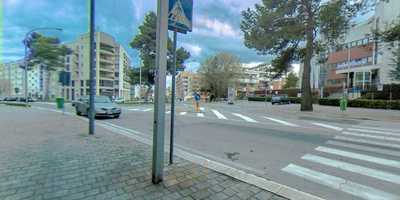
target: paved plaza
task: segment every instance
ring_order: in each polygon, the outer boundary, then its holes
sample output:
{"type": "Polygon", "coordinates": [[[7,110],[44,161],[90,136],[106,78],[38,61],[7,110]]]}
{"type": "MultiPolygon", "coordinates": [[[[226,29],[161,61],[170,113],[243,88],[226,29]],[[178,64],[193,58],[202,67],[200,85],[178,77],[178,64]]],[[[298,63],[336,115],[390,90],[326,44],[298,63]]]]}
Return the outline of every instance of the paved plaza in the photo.
{"type": "Polygon", "coordinates": [[[30,108],[17,108],[0,105],[0,130],[1,134],[0,147],[2,154],[0,158],[0,199],[9,200],[27,199],[34,200],[59,199],[63,200],[86,199],[245,199],[280,200],[285,199],[269,192],[190,162],[180,158],[175,158],[175,164],[166,167],[164,181],[158,185],[152,185],[151,180],[151,147],[124,136],[110,133],[106,130],[98,127],[95,136],[87,136],[87,122],[67,115],[30,108]]]}

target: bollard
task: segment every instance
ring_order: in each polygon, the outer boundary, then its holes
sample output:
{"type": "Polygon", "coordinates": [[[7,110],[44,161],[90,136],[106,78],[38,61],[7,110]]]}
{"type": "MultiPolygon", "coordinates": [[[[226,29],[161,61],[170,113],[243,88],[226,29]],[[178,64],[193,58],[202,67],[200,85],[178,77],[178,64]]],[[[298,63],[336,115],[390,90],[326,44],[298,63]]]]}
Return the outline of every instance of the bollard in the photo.
{"type": "Polygon", "coordinates": [[[347,98],[343,96],[340,101],[340,110],[343,112],[347,110],[347,98]]]}

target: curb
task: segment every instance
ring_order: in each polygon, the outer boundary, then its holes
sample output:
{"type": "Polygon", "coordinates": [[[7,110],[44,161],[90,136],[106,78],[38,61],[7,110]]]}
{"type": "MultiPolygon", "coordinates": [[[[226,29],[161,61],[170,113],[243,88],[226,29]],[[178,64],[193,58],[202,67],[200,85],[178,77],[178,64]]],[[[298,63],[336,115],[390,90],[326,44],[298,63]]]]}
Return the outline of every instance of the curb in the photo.
{"type": "Polygon", "coordinates": [[[30,104],[22,103],[10,103],[6,102],[2,104],[5,104],[3,105],[11,106],[24,107],[28,108],[32,106],[30,104]]]}

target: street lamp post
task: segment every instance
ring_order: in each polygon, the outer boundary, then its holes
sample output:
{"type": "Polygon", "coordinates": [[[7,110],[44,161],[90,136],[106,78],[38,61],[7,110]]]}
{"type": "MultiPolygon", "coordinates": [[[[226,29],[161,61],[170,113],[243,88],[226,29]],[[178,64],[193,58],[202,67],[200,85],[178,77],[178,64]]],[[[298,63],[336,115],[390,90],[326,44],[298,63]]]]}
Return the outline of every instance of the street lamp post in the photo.
{"type": "Polygon", "coordinates": [[[23,41],[25,50],[24,63],[24,74],[25,78],[24,83],[25,92],[24,93],[25,99],[25,103],[28,104],[28,66],[28,37],[34,32],[40,30],[53,30],[62,31],[62,29],[60,28],[46,27],[43,27],[39,28],[35,28],[26,33],[25,37],[23,41]]]}

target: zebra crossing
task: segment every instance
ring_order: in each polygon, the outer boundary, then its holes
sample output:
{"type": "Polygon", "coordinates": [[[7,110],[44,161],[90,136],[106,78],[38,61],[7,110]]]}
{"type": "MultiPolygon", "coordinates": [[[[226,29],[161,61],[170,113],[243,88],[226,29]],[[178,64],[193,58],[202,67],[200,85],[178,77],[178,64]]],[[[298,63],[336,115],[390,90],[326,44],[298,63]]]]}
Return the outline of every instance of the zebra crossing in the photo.
{"type": "MultiPolygon", "coordinates": [[[[248,123],[256,124],[263,123],[267,122],[275,124],[279,126],[294,127],[299,127],[312,126],[327,129],[338,131],[342,131],[343,128],[335,126],[328,124],[314,122],[310,122],[306,124],[302,124],[298,122],[292,122],[287,119],[282,119],[277,117],[267,116],[265,115],[257,116],[245,114],[236,112],[223,111],[215,109],[205,109],[204,107],[200,107],[201,112],[197,113],[188,111],[183,111],[178,109],[176,112],[176,116],[183,117],[189,117],[204,118],[222,120],[226,120],[240,121],[248,123]]],[[[153,111],[153,108],[144,107],[142,108],[128,108],[127,110],[135,112],[149,112],[153,111]]],[[[167,114],[171,114],[170,109],[165,112],[167,114]]],[[[357,127],[353,128],[356,129],[357,127]]],[[[188,109],[183,109],[186,110],[188,109]]]]}
{"type": "Polygon", "coordinates": [[[400,188],[400,130],[375,127],[359,126],[354,126],[344,129],[332,139],[327,141],[324,145],[316,147],[313,151],[302,156],[300,160],[290,164],[280,170],[286,174],[295,176],[331,189],[340,191],[349,195],[363,199],[386,199],[390,200],[395,199],[400,199],[400,193],[392,188],[400,188]]]}

